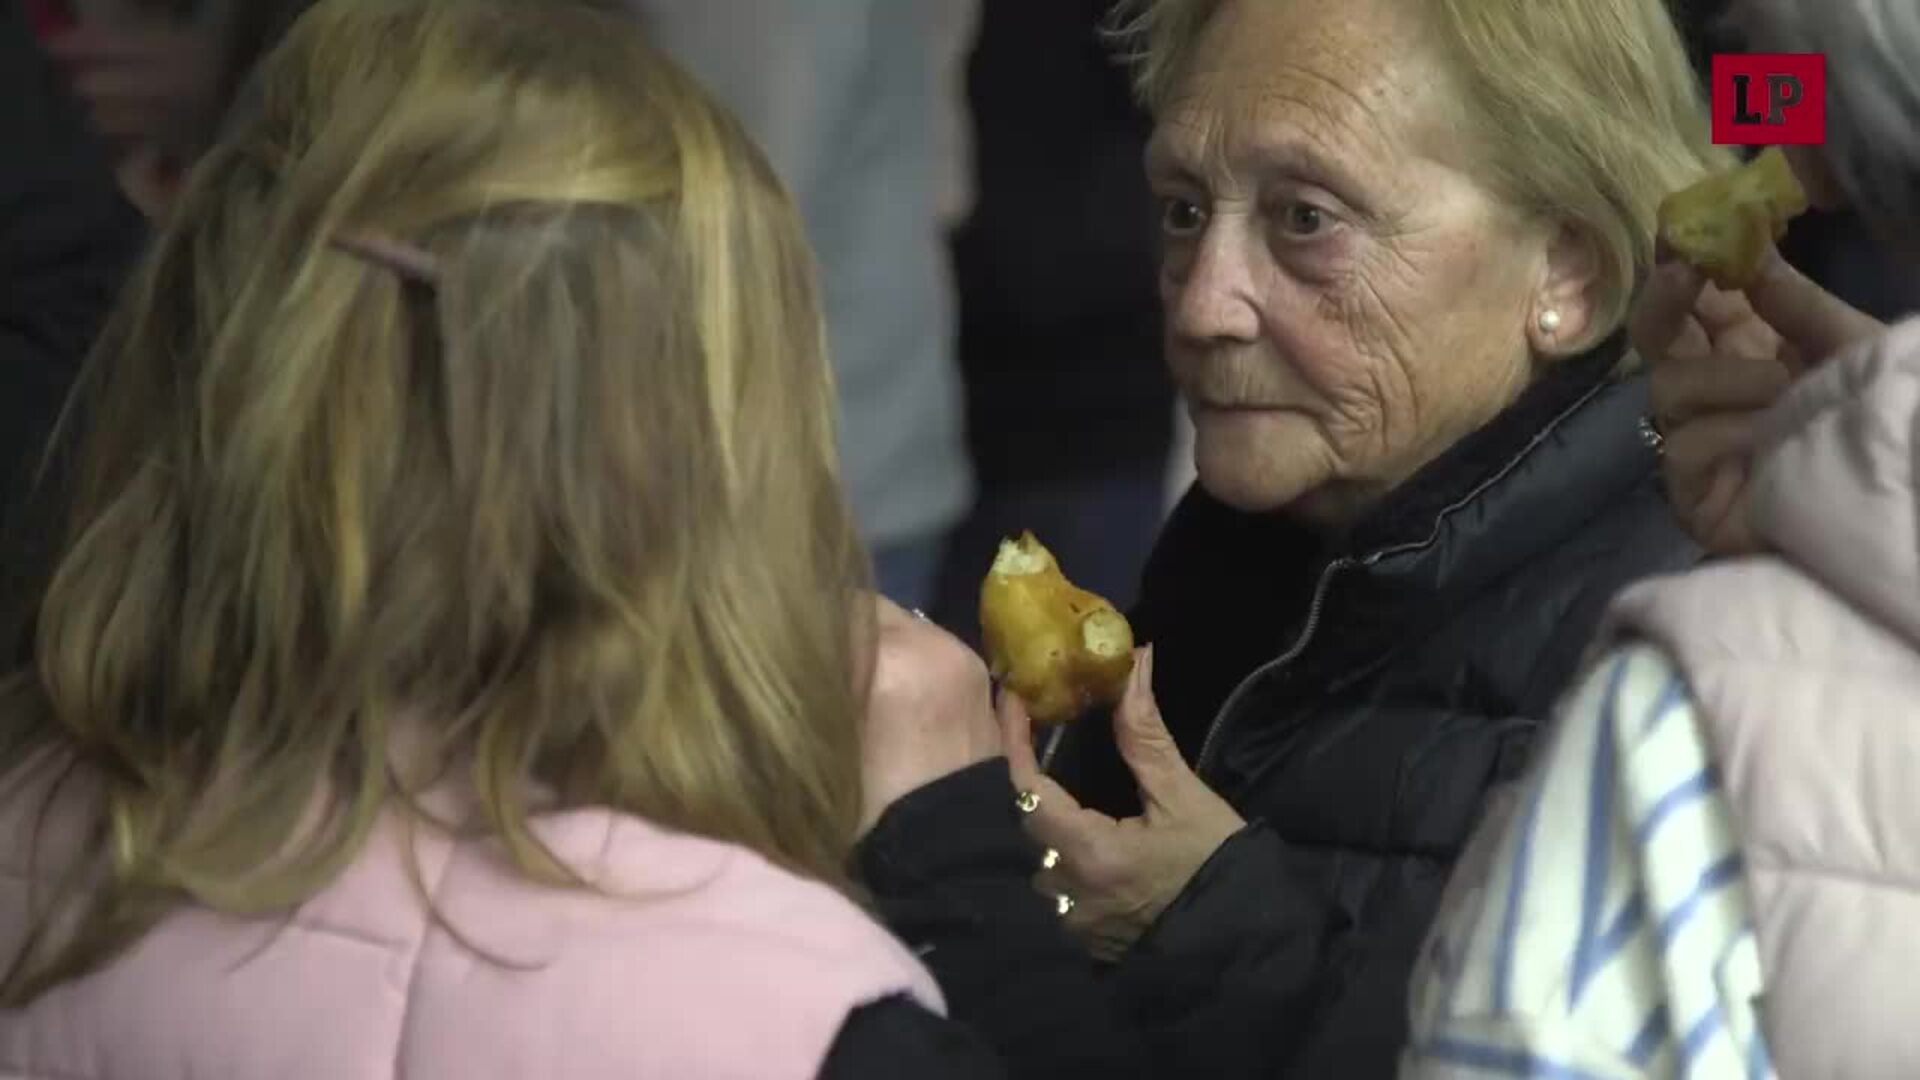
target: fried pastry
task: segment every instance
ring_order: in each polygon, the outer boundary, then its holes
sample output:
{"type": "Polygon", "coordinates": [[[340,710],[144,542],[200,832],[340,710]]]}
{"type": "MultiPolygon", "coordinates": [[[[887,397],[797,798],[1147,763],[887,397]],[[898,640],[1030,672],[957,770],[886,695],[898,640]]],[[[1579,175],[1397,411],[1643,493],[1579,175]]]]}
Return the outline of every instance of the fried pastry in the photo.
{"type": "Polygon", "coordinates": [[[1807,198],[1779,147],[1769,147],[1743,166],[1708,177],[1665,198],[1657,210],[1659,234],[1666,245],[1723,289],[1744,289],[1755,283],[1767,246],[1783,237],[1790,220],[1807,209],[1807,198]]]}
{"type": "Polygon", "coordinates": [[[1020,697],[1036,724],[1053,725],[1069,722],[1093,706],[1118,704],[1133,668],[1133,635],[1127,620],[1108,601],[1067,581],[1052,553],[1028,531],[1017,539],[1004,540],[981,587],[980,616],[987,661],[994,677],[1020,697]]]}

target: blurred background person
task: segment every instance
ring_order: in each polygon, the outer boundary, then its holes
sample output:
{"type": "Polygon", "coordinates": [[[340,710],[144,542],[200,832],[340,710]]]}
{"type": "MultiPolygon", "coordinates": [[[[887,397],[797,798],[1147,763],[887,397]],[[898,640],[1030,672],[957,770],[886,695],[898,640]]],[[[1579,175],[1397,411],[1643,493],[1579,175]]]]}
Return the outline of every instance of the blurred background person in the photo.
{"type": "MultiPolygon", "coordinates": [[[[843,419],[841,439],[846,481],[884,593],[909,608],[931,607],[947,536],[972,502],[972,479],[964,443],[962,390],[955,359],[955,302],[947,234],[967,212],[969,189],[962,67],[973,38],[977,0],[591,0],[600,7],[625,11],[740,118],[795,196],[823,273],[823,292],[843,419]]],[[[100,126],[122,144],[135,189],[167,189],[234,104],[246,108],[248,73],[311,0],[206,0],[189,13],[122,3],[82,14],[80,29],[53,39],[100,126]]]]}
{"type": "MultiPolygon", "coordinates": [[[[1912,824],[1920,818],[1920,724],[1920,465],[1920,322],[1910,317],[1890,327],[1825,290],[1771,250],[1753,286],[1724,292],[1680,261],[1663,263],[1638,301],[1632,340],[1653,367],[1653,429],[1661,433],[1664,473],[1676,513],[1717,560],[1687,574],[1637,585],[1616,601],[1598,642],[1606,650],[1558,718],[1547,750],[1507,809],[1485,821],[1453,885],[1414,989],[1409,1075],[1905,1077],[1920,1074],[1920,996],[1912,977],[1920,962],[1920,846],[1912,824]]],[[[1827,56],[1827,142],[1786,151],[1815,206],[1856,215],[1906,282],[1920,269],[1920,9],[1907,0],[1734,0],[1731,23],[1754,50],[1827,56]]]]}
{"type": "Polygon", "coordinates": [[[1137,1075],[1137,1055],[1112,1035],[1085,960],[1028,882],[1035,853],[1021,834],[982,663],[950,635],[863,591],[870,570],[836,472],[833,395],[811,260],[792,204],[738,125],[622,18],[513,0],[334,0],[316,6],[267,65],[257,105],[202,157],[95,350],[86,378],[72,511],[41,617],[35,658],[0,681],[0,1072],[93,1077],[432,1075],[837,1078],[1137,1075]]]}
{"type": "Polygon", "coordinates": [[[844,478],[874,560],[879,589],[907,608],[931,608],[948,535],[970,506],[974,487],[963,438],[964,406],[955,355],[956,314],[948,233],[966,214],[970,198],[963,73],[975,30],[978,0],[620,0],[661,47],[687,68],[741,119],[795,196],[822,270],[823,297],[840,400],[844,478]]]}
{"type": "MultiPolygon", "coordinates": [[[[149,215],[160,212],[186,169],[211,137],[227,99],[219,83],[226,66],[226,41],[211,29],[207,0],[25,0],[43,42],[66,62],[76,95],[85,103],[93,129],[111,142],[124,191],[149,215]]],[[[277,10],[279,5],[263,2],[256,10],[277,10]]]]}
{"type": "Polygon", "coordinates": [[[36,492],[60,481],[42,475],[47,441],[89,348],[146,238],[146,223],[114,183],[112,149],[92,131],[85,114],[67,91],[63,76],[36,46],[24,8],[12,3],[0,5],[0,159],[0,546],[0,660],[15,661],[30,583],[58,533],[58,514],[39,504],[36,492]]]}
{"type": "Polygon", "coordinates": [[[978,586],[1001,538],[1031,528],[1053,551],[1076,582],[1126,607],[1165,511],[1164,477],[1171,445],[1173,394],[1161,347],[1162,325],[1155,284],[1158,248],[1153,199],[1140,164],[1151,122],[1133,99],[1125,70],[1101,29],[1114,7],[1112,0],[986,0],[968,76],[977,180],[973,213],[954,238],[960,301],[960,363],[966,386],[968,443],[978,485],[977,503],[948,548],[936,615],[962,636],[977,640],[978,586]]]}

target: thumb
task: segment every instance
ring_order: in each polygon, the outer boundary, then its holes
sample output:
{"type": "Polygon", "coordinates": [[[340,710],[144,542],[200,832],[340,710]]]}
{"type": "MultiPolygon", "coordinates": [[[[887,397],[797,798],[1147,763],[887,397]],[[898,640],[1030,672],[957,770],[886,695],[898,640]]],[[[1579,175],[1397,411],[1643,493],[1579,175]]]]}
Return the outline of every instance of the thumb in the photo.
{"type": "Polygon", "coordinates": [[[1750,305],[1787,343],[1795,347],[1804,363],[1816,364],[1857,341],[1877,334],[1883,327],[1878,321],[1849,305],[1804,276],[1770,245],[1755,283],[1745,291],[1750,305]]]}
{"type": "Polygon", "coordinates": [[[1139,651],[1125,694],[1114,715],[1115,738],[1118,749],[1133,775],[1145,801],[1151,802],[1154,794],[1164,789],[1167,781],[1189,771],[1177,745],[1166,725],[1152,693],[1153,647],[1149,646],[1139,651]]]}

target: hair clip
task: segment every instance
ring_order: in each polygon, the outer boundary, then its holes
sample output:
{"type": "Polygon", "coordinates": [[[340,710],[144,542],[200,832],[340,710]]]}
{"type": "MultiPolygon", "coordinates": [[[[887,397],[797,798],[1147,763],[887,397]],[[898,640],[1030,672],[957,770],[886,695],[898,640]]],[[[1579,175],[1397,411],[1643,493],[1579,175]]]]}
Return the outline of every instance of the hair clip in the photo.
{"type": "Polygon", "coordinates": [[[392,271],[405,280],[426,285],[437,285],[440,277],[439,261],[430,253],[418,247],[373,234],[343,232],[334,235],[329,243],[336,249],[392,271]]]}

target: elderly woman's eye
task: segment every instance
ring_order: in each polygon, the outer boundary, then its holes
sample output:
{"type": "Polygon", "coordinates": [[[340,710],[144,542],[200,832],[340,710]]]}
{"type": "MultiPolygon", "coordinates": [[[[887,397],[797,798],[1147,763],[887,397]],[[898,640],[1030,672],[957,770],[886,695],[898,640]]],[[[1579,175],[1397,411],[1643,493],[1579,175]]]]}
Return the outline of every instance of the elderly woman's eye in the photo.
{"type": "Polygon", "coordinates": [[[1188,200],[1177,198],[1162,199],[1162,229],[1172,236],[1190,236],[1205,226],[1205,212],[1196,204],[1188,200]]]}
{"type": "Polygon", "coordinates": [[[1283,226],[1289,234],[1302,237],[1314,235],[1324,230],[1328,223],[1327,215],[1317,207],[1304,203],[1290,203],[1283,211],[1283,226]]]}

